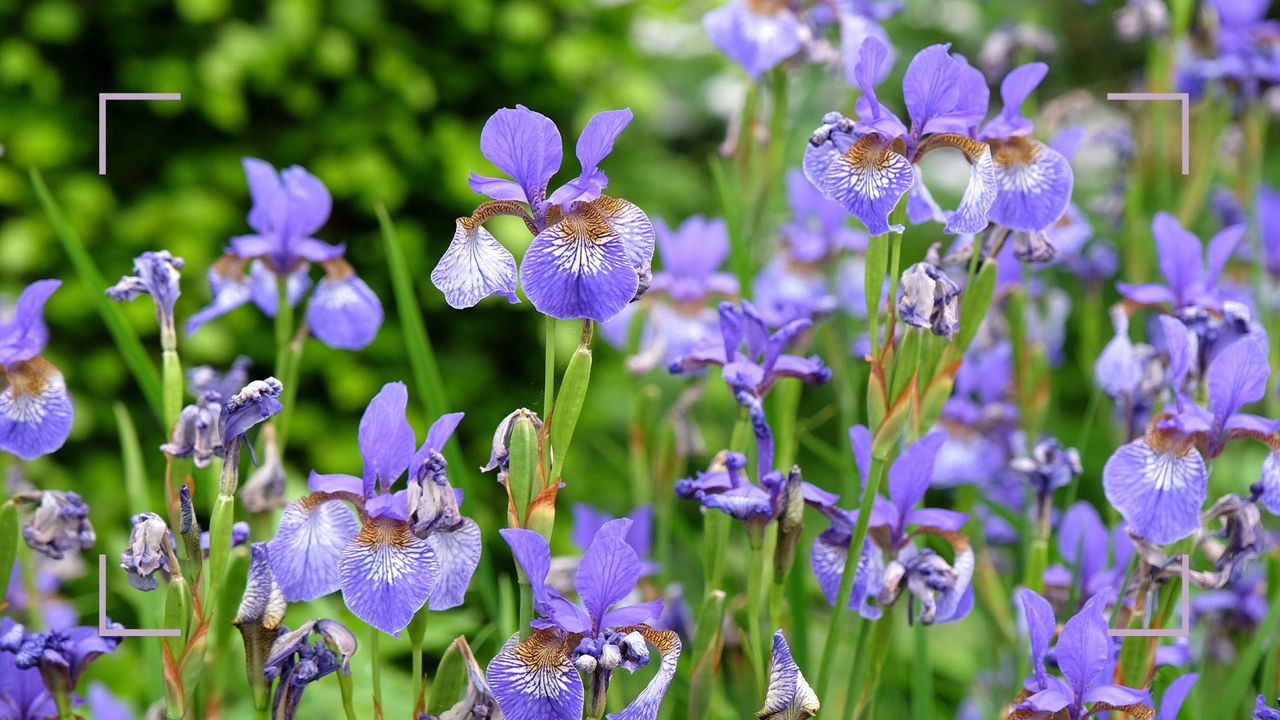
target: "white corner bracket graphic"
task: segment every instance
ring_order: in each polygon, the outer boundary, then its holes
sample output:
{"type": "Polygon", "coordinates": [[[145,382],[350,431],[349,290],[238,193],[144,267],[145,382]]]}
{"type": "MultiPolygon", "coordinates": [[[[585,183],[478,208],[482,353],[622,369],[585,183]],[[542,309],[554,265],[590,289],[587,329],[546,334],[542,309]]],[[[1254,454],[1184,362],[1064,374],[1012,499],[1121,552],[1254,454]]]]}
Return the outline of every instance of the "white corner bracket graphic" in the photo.
{"type": "Polygon", "coordinates": [[[98,175],[107,175],[106,164],[106,109],[107,101],[114,100],[144,100],[177,101],[181,100],[181,93],[98,93],[98,139],[99,143],[98,162],[98,175]]]}
{"type": "Polygon", "coordinates": [[[1189,175],[1189,114],[1190,98],[1189,93],[1131,93],[1116,92],[1107,94],[1107,100],[1132,101],[1159,101],[1176,100],[1181,102],[1181,175],[1189,175]]]}
{"type": "Polygon", "coordinates": [[[1181,561],[1180,573],[1181,577],[1181,598],[1180,603],[1181,627],[1177,629],[1148,629],[1144,628],[1128,629],[1122,629],[1108,628],[1108,635],[1122,637],[1149,637],[1162,638],[1166,637],[1181,638],[1190,636],[1190,617],[1191,613],[1189,585],[1189,555],[1183,554],[1181,561]]]}
{"type": "Polygon", "coordinates": [[[119,627],[112,628],[107,626],[106,600],[107,593],[106,586],[106,579],[107,559],[106,555],[100,554],[98,564],[99,575],[98,590],[99,594],[98,603],[98,634],[102,637],[181,637],[181,629],[157,629],[153,630],[139,629],[130,629],[119,627]]]}

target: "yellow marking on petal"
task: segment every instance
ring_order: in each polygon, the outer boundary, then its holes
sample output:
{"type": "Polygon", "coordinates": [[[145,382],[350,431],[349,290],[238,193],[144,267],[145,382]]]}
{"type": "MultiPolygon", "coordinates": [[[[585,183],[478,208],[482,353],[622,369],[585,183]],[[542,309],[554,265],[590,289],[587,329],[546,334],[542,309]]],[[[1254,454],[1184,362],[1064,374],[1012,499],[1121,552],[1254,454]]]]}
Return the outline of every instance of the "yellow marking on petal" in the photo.
{"type": "Polygon", "coordinates": [[[56,367],[40,355],[24,361],[19,361],[3,369],[14,396],[25,395],[38,395],[44,392],[49,386],[60,374],[56,367]]]}
{"type": "Polygon", "coordinates": [[[245,267],[247,260],[231,254],[228,254],[216,259],[211,267],[212,272],[222,278],[229,281],[237,281],[243,278],[245,267]]]}
{"type": "Polygon", "coordinates": [[[1024,137],[1014,137],[1001,141],[991,141],[994,162],[1001,167],[1007,168],[1022,165],[1030,165],[1037,160],[1041,152],[1042,144],[1024,137]]]}
{"type": "Polygon", "coordinates": [[[942,148],[951,148],[960,150],[971,164],[976,163],[989,149],[986,143],[957,133],[939,133],[931,135],[921,143],[916,153],[915,162],[931,151],[942,148]]]}

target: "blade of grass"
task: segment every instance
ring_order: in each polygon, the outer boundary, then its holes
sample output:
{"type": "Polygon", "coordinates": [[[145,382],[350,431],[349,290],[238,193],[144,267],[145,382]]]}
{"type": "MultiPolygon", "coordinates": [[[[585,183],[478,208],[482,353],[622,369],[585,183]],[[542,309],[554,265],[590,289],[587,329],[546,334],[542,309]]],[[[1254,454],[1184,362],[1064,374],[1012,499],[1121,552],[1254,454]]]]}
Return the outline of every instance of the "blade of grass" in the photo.
{"type": "Polygon", "coordinates": [[[105,296],[106,284],[91,255],[46,186],[39,171],[32,167],[30,178],[39,201],[60,242],[67,253],[79,278],[88,288],[91,300],[111,335],[120,354],[142,391],[157,420],[164,423],[163,395],[160,374],[135,331],[130,327],[119,307],[105,296]]]}
{"type": "Polygon", "coordinates": [[[147,487],[143,456],[136,428],[124,403],[116,402],[113,407],[117,423],[122,455],[126,495],[130,512],[134,514],[141,513],[149,510],[151,505],[147,487]]]}

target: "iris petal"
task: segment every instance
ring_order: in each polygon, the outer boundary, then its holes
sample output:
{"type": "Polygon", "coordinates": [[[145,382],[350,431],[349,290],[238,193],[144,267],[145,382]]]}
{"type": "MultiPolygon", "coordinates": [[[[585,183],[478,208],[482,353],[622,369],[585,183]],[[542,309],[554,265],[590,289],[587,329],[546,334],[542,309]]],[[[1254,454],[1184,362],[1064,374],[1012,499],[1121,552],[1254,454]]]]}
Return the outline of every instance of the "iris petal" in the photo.
{"type": "Polygon", "coordinates": [[[644,625],[618,628],[620,633],[639,632],[647,642],[659,650],[662,660],[657,673],[639,695],[619,712],[607,714],[608,720],[655,720],[663,698],[674,677],[682,645],[677,633],[670,630],[656,630],[644,625]]]}
{"type": "Polygon", "coordinates": [[[359,350],[369,345],[377,335],[384,318],[383,308],[379,299],[364,281],[354,273],[344,277],[326,276],[319,281],[308,304],[306,316],[313,333],[327,346],[340,349],[359,350]]]}
{"type": "Polygon", "coordinates": [[[631,519],[624,518],[608,521],[597,531],[591,544],[581,560],[576,575],[575,584],[582,602],[597,625],[608,609],[631,592],[639,579],[641,571],[640,562],[633,548],[626,542],[625,537],[632,524],[631,519]]]}
{"type": "Polygon", "coordinates": [[[1263,462],[1260,484],[1260,495],[1259,499],[1266,508],[1273,514],[1280,515],[1280,455],[1272,451],[1263,462]]]}
{"type": "Polygon", "coordinates": [[[185,329],[189,335],[205,323],[243,305],[251,300],[253,294],[249,277],[243,271],[243,261],[233,257],[224,257],[214,263],[207,273],[213,295],[211,303],[189,317],[185,329]]]}
{"type": "Polygon", "coordinates": [[[1103,474],[1104,489],[1109,502],[1120,511],[1135,533],[1156,544],[1166,544],[1187,536],[1200,527],[1199,513],[1207,494],[1207,473],[1204,461],[1196,448],[1157,436],[1140,438],[1120,447],[1107,462],[1103,474]]]}
{"type": "Polygon", "coordinates": [[[342,502],[315,496],[309,496],[284,507],[276,534],[267,547],[268,561],[286,599],[290,601],[308,601],[336,591],[340,585],[338,565],[343,549],[359,532],[360,526],[353,512],[342,502]]]}
{"type": "Polygon", "coordinates": [[[487,667],[485,677],[504,716],[513,720],[580,720],[583,711],[584,693],[581,679],[570,661],[566,638],[551,630],[534,631],[523,643],[516,634],[506,642],[487,667]]]}
{"type": "Polygon", "coordinates": [[[387,517],[378,517],[370,520],[344,549],[338,564],[341,586],[345,603],[355,615],[370,625],[389,634],[396,634],[407,626],[415,613],[426,603],[438,580],[441,569],[438,557],[427,541],[414,536],[406,522],[387,517]]]}
{"type": "Polygon", "coordinates": [[[917,160],[932,150],[945,147],[960,150],[970,164],[970,178],[959,204],[955,210],[947,214],[947,222],[943,231],[952,234],[970,234],[979,232],[987,226],[990,209],[997,198],[998,186],[996,173],[990,147],[981,142],[957,133],[941,133],[929,137],[920,147],[917,154],[917,160]]]}
{"type": "Polygon", "coordinates": [[[437,556],[440,566],[440,577],[430,597],[430,609],[434,611],[446,610],[461,605],[473,574],[479,562],[482,546],[480,529],[474,521],[463,517],[461,524],[452,530],[432,532],[426,540],[437,556]]]}
{"type": "Polygon", "coordinates": [[[846,151],[831,158],[822,179],[822,189],[827,196],[836,201],[866,225],[868,232],[874,235],[902,231],[901,225],[889,226],[888,219],[902,195],[908,191],[914,181],[915,175],[912,165],[904,156],[892,148],[890,141],[877,134],[869,134],[863,136],[846,151]]]}
{"type": "Polygon", "coordinates": [[[59,449],[64,444],[71,430],[73,410],[64,379],[60,371],[43,357],[38,355],[28,360],[18,361],[3,368],[7,384],[0,393],[0,448],[27,461],[59,449]]]}
{"type": "Polygon", "coordinates": [[[1066,211],[1070,200],[1074,178],[1069,162],[1061,153],[1033,139],[1022,137],[1015,137],[995,145],[994,158],[994,171],[999,190],[989,212],[992,220],[1011,229],[1032,232],[1043,231],[1054,225],[1066,211]]]}
{"type": "Polygon", "coordinates": [[[778,630],[773,637],[772,659],[768,686],[764,706],[756,715],[762,720],[801,720],[816,716],[820,708],[819,699],[803,676],[792,655],[782,632],[778,630]]]}
{"type": "Polygon", "coordinates": [[[629,261],[638,272],[643,272],[651,267],[655,247],[656,235],[653,225],[648,216],[637,206],[629,201],[609,196],[602,196],[590,204],[621,238],[629,261]]]}
{"type": "Polygon", "coordinates": [[[468,229],[459,221],[450,244],[431,274],[432,283],[444,293],[446,301],[450,306],[459,309],[472,307],[489,295],[501,295],[513,303],[518,302],[516,295],[517,269],[513,256],[481,225],[468,229]]]}
{"type": "Polygon", "coordinates": [[[539,312],[560,319],[584,318],[604,322],[615,316],[634,298],[639,285],[639,277],[629,258],[624,239],[601,214],[584,205],[584,212],[571,212],[560,222],[547,228],[535,238],[526,252],[521,270],[521,279],[528,297],[539,312]]]}

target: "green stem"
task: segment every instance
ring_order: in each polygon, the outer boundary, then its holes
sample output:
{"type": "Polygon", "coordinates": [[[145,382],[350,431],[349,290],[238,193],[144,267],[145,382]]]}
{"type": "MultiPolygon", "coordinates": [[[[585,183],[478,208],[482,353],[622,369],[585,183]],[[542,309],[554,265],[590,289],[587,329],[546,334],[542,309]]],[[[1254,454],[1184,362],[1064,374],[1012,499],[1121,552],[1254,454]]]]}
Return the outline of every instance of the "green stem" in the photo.
{"type": "Polygon", "coordinates": [[[1036,525],[1036,532],[1031,542],[1024,570],[1023,584],[1029,589],[1039,594],[1043,594],[1043,576],[1048,563],[1050,526],[1052,507],[1052,500],[1051,496],[1039,498],[1038,518],[1036,525]]]}
{"type": "Polygon", "coordinates": [[[341,692],[342,702],[346,720],[357,720],[357,716],[354,705],[354,695],[352,679],[350,675],[339,671],[338,678],[341,692]]]}
{"type": "Polygon", "coordinates": [[[731,527],[731,518],[718,510],[709,509],[704,511],[704,551],[703,555],[704,575],[706,577],[705,594],[709,594],[714,591],[723,589],[724,575],[724,559],[731,527]]]}
{"type": "Polygon", "coordinates": [[[381,674],[381,659],[379,646],[381,631],[370,625],[369,652],[371,660],[372,696],[373,713],[376,720],[381,720],[383,716],[381,674]]]}
{"type": "Polygon", "coordinates": [[[289,343],[287,353],[284,359],[284,365],[278,378],[281,382],[283,390],[281,401],[283,408],[278,419],[277,444],[280,453],[284,453],[287,442],[298,390],[300,369],[303,352],[309,333],[309,327],[304,323],[289,343]]]}
{"type": "MultiPolygon", "coordinates": [[[[1280,638],[1273,636],[1270,643],[1263,665],[1261,692],[1269,698],[1275,698],[1280,696],[1280,638]]],[[[1275,608],[1280,602],[1280,554],[1273,552],[1267,559],[1267,594],[1271,607],[1275,608]]]]}
{"type": "Polygon", "coordinates": [[[864,634],[868,632],[872,633],[870,653],[871,662],[859,689],[858,684],[860,679],[850,674],[849,693],[851,697],[857,692],[857,700],[849,720],[860,720],[866,713],[875,695],[885,662],[887,658],[893,637],[894,616],[896,607],[896,603],[886,608],[883,616],[864,630],[864,634]]]}
{"type": "Polygon", "coordinates": [[[171,432],[177,421],[183,405],[184,391],[184,385],[181,365],[178,353],[176,349],[176,339],[166,339],[164,344],[175,343],[174,347],[167,347],[162,350],[162,376],[164,419],[164,429],[166,433],[171,432]]]}
{"type": "Polygon", "coordinates": [[[408,636],[411,648],[411,660],[412,674],[415,684],[414,706],[416,714],[425,707],[425,676],[423,670],[423,663],[424,641],[429,613],[429,608],[424,605],[414,616],[407,629],[408,636]]]}
{"type": "Polygon", "coordinates": [[[914,716],[917,720],[931,720],[935,717],[933,705],[934,694],[933,681],[933,672],[929,651],[927,630],[928,626],[918,622],[913,629],[915,658],[912,673],[914,679],[912,683],[913,695],[912,704],[914,716]]]}
{"type": "Polygon", "coordinates": [[[768,568],[767,559],[763,550],[764,545],[762,528],[748,526],[750,541],[750,556],[747,572],[747,603],[744,616],[745,628],[750,647],[750,660],[756,685],[756,697],[762,697],[766,687],[766,671],[760,610],[762,605],[763,581],[768,568]]]}
{"type": "MultiPolygon", "coordinates": [[[[848,609],[853,585],[867,533],[874,500],[879,493],[887,464],[885,460],[873,456],[869,478],[865,490],[861,490],[862,499],[833,611],[832,619],[822,654],[817,687],[818,697],[823,697],[830,685],[835,667],[835,653],[845,625],[845,618],[853,612],[848,609]]],[[[852,490],[855,494],[860,491],[856,476],[852,490]]]]}
{"type": "Polygon", "coordinates": [[[522,639],[528,637],[534,616],[532,585],[521,569],[518,580],[519,598],[518,614],[519,630],[522,639]]]}

